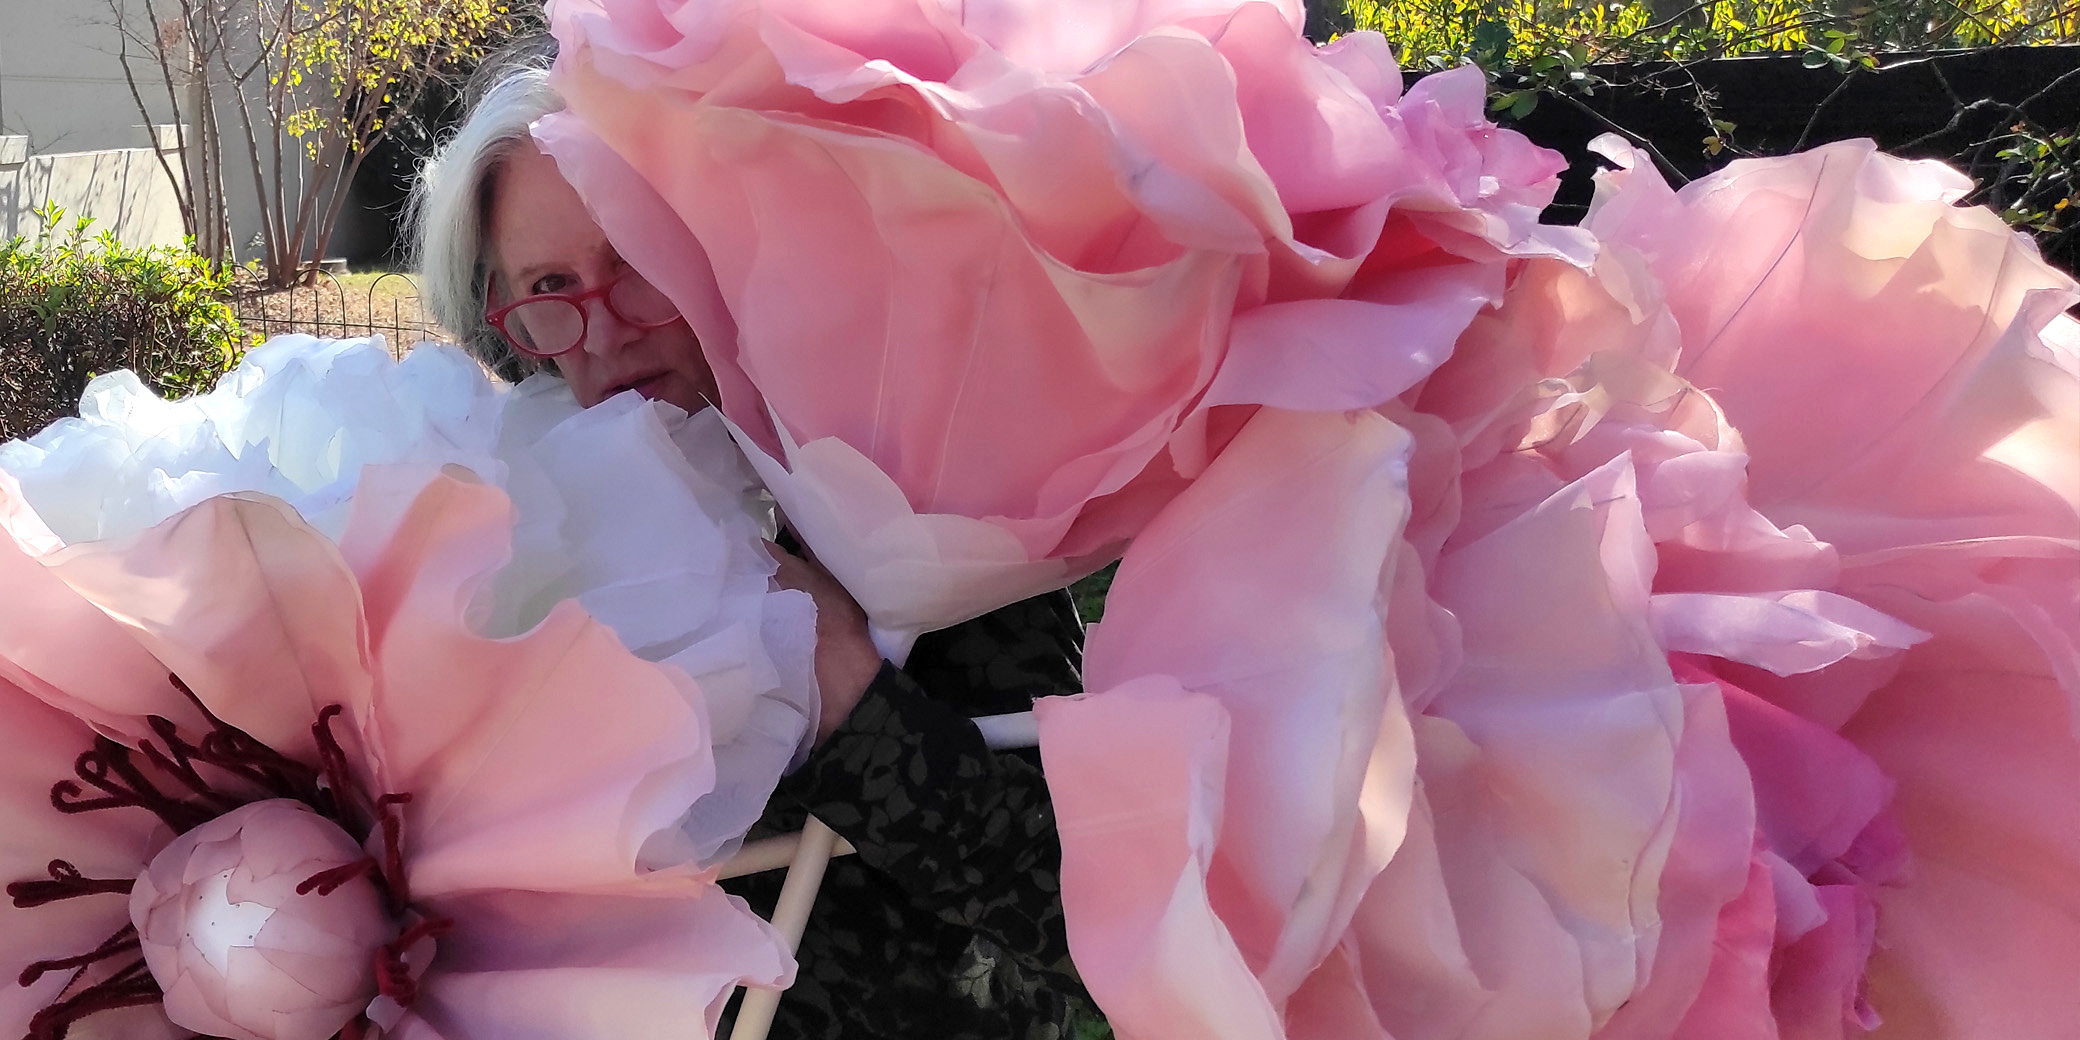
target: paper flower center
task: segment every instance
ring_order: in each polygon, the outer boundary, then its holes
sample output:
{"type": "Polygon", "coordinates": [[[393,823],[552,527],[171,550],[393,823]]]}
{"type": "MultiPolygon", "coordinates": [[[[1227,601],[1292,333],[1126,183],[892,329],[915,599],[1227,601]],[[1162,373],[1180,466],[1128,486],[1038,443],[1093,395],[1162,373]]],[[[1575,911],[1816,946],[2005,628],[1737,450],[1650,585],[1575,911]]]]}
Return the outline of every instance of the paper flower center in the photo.
{"type": "Polygon", "coordinates": [[[129,897],[131,920],[93,950],[31,963],[15,981],[28,988],[54,972],[70,975],[58,999],[33,1015],[26,1040],[62,1040],[76,1021],[105,1011],[160,1002],[172,1023],[228,1040],[313,1040],[364,1036],[371,1025],[391,1022],[418,997],[418,979],[453,922],[412,910],[405,869],[403,812],[410,794],[372,795],[359,786],[331,723],[343,713],[339,704],[322,709],[312,727],[320,762],[315,766],[287,757],[213,715],[177,676],[170,681],[202,714],[211,728],[192,742],[166,717],[149,718],[154,737],[131,748],[99,735],[75,763],[74,777],[53,784],[51,806],[66,815],[144,809],[176,835],[138,878],[91,878],[65,859],[50,860],[46,878],[11,881],[5,891],[16,908],[28,909],[77,898],[129,897]]]}
{"type": "Polygon", "coordinates": [[[297,800],[272,799],[244,805],[179,836],[156,856],[132,889],[130,913],[146,964],[163,991],[167,1019],[184,1028],[230,1040],[327,1040],[362,1013],[377,993],[377,953],[400,932],[375,881],[367,871],[341,872],[369,859],[343,828],[297,800]],[[309,884],[315,877],[340,878],[336,884],[309,884]]]}

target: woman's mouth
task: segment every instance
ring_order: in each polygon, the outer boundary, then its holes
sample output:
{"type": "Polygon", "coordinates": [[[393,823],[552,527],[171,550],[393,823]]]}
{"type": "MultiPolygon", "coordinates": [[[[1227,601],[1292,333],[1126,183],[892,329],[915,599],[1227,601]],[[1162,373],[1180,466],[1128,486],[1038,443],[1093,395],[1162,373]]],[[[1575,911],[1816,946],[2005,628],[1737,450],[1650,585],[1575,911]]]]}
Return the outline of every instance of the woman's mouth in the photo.
{"type": "Polygon", "coordinates": [[[661,372],[617,384],[607,396],[611,397],[625,391],[633,390],[645,398],[651,400],[661,399],[669,373],[661,372]]]}

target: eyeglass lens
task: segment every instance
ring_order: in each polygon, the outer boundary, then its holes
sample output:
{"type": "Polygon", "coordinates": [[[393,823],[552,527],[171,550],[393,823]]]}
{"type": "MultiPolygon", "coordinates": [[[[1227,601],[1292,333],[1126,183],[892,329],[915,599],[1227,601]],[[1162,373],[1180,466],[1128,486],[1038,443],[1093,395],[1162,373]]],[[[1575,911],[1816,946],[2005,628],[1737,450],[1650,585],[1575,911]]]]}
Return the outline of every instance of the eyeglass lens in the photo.
{"type": "MultiPolygon", "coordinates": [[[[522,302],[506,318],[507,327],[523,349],[539,354],[554,355],[576,348],[584,339],[587,321],[581,304],[568,299],[548,298],[522,302]]],[[[620,320],[641,327],[656,327],[678,318],[678,308],[661,292],[641,277],[629,276],[619,280],[606,294],[607,308],[620,320]]]]}
{"type": "Polygon", "coordinates": [[[614,285],[608,294],[607,303],[614,313],[625,321],[641,325],[657,325],[669,322],[679,317],[678,308],[667,296],[642,277],[630,273],[614,285]]]}

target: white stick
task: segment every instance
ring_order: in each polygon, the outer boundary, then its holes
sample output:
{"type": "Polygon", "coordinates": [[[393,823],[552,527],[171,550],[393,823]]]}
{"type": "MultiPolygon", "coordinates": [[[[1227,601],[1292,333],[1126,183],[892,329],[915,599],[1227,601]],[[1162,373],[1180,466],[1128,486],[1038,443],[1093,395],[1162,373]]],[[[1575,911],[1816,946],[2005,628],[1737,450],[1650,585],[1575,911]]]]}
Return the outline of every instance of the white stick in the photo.
{"type": "MultiPolygon", "coordinates": [[[[818,819],[810,817],[802,833],[776,906],[772,922],[785,938],[792,953],[798,946],[827,865],[838,839],[837,835],[818,819]]],[[[770,989],[749,989],[741,1003],[729,1040],[766,1040],[782,991],[770,989]]]]}
{"type": "MultiPolygon", "coordinates": [[[[726,879],[783,868],[791,864],[802,841],[802,832],[770,837],[747,843],[733,856],[722,865],[717,875],[717,880],[726,879]]],[[[851,854],[857,850],[840,836],[833,850],[833,858],[851,854]]]]}
{"type": "Polygon", "coordinates": [[[1004,750],[1037,747],[1039,743],[1038,721],[1031,711],[980,717],[973,720],[991,750],[1004,750]]]}

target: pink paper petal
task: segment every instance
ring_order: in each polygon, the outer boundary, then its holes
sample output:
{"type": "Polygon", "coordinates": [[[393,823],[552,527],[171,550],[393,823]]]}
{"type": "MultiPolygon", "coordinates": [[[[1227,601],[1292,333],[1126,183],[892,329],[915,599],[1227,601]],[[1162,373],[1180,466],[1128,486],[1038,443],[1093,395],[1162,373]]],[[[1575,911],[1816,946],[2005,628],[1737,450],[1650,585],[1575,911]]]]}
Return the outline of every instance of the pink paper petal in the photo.
{"type": "Polygon", "coordinates": [[[497,1037],[501,1040],[666,1040],[712,1033],[725,1000],[738,984],[773,988],[791,983],[795,966],[779,935],[740,901],[705,882],[690,881],[649,895],[506,892],[459,894],[432,902],[459,925],[439,941],[438,958],[423,995],[407,1014],[400,1036],[497,1037]]]}
{"type": "Polygon", "coordinates": [[[1820,670],[1847,658],[1882,658],[1926,639],[1929,635],[1846,597],[1827,592],[1803,590],[1768,594],[1731,595],[1704,593],[1665,593],[1652,597],[1650,612],[1657,641],[1668,651],[1703,653],[1760,667],[1778,674],[1796,674],[1820,670]]]}
{"type": "Polygon", "coordinates": [[[1750,865],[1746,886],[1739,897],[1723,906],[1713,938],[1710,968],[1697,999],[1690,1006],[1673,1036],[1701,1040],[1778,1040],[1780,1034],[1770,1006],[1771,955],[1776,928],[1774,894],[1769,867],[1758,860],[1750,865]]]}
{"type": "Polygon", "coordinates": [[[1500,266],[1461,264],[1413,271],[1396,280],[1390,291],[1376,291],[1366,299],[1305,300],[1271,304],[1236,316],[1229,353],[1202,403],[1208,405],[1252,403],[1296,410],[1336,410],[1374,408],[1409,389],[1449,356],[1457,339],[1477,312],[1502,294],[1500,266]]]}
{"type": "MultiPolygon", "coordinates": [[[[1539,501],[1479,539],[1447,551],[1432,579],[1437,597],[1463,624],[1465,662],[1417,724],[1417,763],[1435,834],[1428,844],[1409,845],[1374,886],[1352,928],[1381,1019],[1395,1036],[1589,1036],[1649,983],[1662,937],[1661,885],[1684,826],[1686,703],[1647,631],[1646,604],[1652,564],[1630,468],[1622,458],[1539,501]]],[[[1694,722],[1699,740],[1710,741],[1707,713],[1694,722]]],[[[1722,833],[1706,814],[1702,835],[1722,833]]],[[[1703,760],[1726,762],[1723,750],[1703,760]]]]}
{"type": "Polygon", "coordinates": [[[132,631],[136,640],[193,689],[214,715],[277,750],[312,764],[317,760],[311,726],[324,706],[365,702],[370,678],[354,577],[327,539],[280,502],[263,496],[233,495],[210,499],[129,540],[74,545],[51,559],[51,571],[132,631]]]}
{"type": "Polygon", "coordinates": [[[1150,676],[1096,695],[1044,699],[1037,704],[1042,746],[1064,849],[1063,898],[1069,914],[1071,952],[1084,979],[1116,1028],[1134,1034],[1250,1038],[1279,1036],[1278,1016],[1212,906],[1207,884],[1221,812],[1230,721],[1217,698],[1188,692],[1166,677],[1150,676]]]}
{"type": "Polygon", "coordinates": [[[1729,728],[1728,708],[1716,686],[1684,685],[1684,719],[1676,762],[1676,827],[1660,882],[1658,900],[1659,934],[1645,982],[1596,1034],[1599,1040],[1659,1040],[1673,1035],[1713,985],[1713,975],[1722,971],[1720,946],[1727,937],[1728,918],[1752,884],[1751,839],[1757,808],[1749,770],[1729,728]]]}
{"type": "MultiPolygon", "coordinates": [[[[167,679],[169,668],[154,658],[125,627],[82,597],[47,567],[57,544],[24,543],[12,536],[0,536],[0,584],[8,593],[0,598],[0,680],[14,683],[51,704],[108,731],[140,739],[150,733],[145,717],[156,714],[194,725],[201,720],[167,679]]],[[[0,472],[0,509],[16,508],[31,516],[15,493],[13,478],[0,472]]]]}
{"type": "MultiPolygon", "coordinates": [[[[1671,195],[1645,167],[1611,175],[1589,226],[1612,241],[1641,250],[1662,280],[1685,341],[1680,375],[1711,391],[1743,435],[1752,460],[1753,502],[1779,524],[1802,523],[1827,540],[1852,550],[2003,534],[2072,535],[2072,497],[2015,469],[1985,462],[1981,455],[2042,416],[2080,417],[2080,386],[2071,357],[2060,363],[2061,311],[2080,298],[2072,279],[2048,266],[1992,212],[1948,205],[1966,186],[1960,175],[1936,165],[1893,159],[1861,141],[1833,144],[1791,158],[1745,161],[1671,195]]],[[[2058,484],[2069,484],[2080,450],[2068,441],[2050,449],[2070,461],[2058,484]]]]}
{"type": "Polygon", "coordinates": [[[852,591],[868,615],[876,644],[890,660],[903,661],[919,634],[995,610],[1008,595],[1013,601],[1055,589],[1101,564],[1102,557],[1079,562],[1035,557],[1029,548],[1003,526],[955,514],[914,512],[889,477],[844,442],[829,437],[798,447],[782,431],[786,465],[760,451],[753,440],[732,424],[732,431],[769,490],[782,503],[790,525],[817,549],[817,560],[852,591]]]}
{"type": "Polygon", "coordinates": [[[1403,467],[1407,436],[1378,415],[1286,412],[1262,410],[1201,478],[1141,535],[1114,581],[1106,618],[1091,633],[1086,660],[1086,684],[1098,691],[1143,675],[1170,674],[1189,689],[1216,696],[1237,722],[1227,770],[1220,865],[1213,883],[1215,905],[1276,1003],[1289,995],[1335,941],[1362,891],[1399,843],[1410,777],[1404,716],[1391,684],[1378,603],[1407,505],[1403,467]],[[1267,602],[1296,604],[1296,609],[1268,619],[1260,607],[1267,602]],[[1298,530],[1295,517],[1319,518],[1298,530]]]}
{"type": "Polygon", "coordinates": [[[413,472],[370,468],[340,547],[361,580],[378,683],[359,718],[384,792],[411,794],[405,813],[413,897],[489,888],[581,889],[621,883],[635,876],[638,851],[646,838],[673,823],[714,778],[703,716],[685,674],[632,657],[610,633],[567,602],[528,634],[505,641],[477,637],[467,627],[469,597],[505,559],[510,523],[507,500],[497,489],[445,476],[423,484],[413,472]],[[412,494],[385,493],[395,480],[412,494]]]}
{"type": "Polygon", "coordinates": [[[1891,1032],[1904,1037],[1985,1038],[2055,1033],[2080,1017],[2075,991],[2053,980],[2080,969],[2080,844],[2080,742],[2075,735],[2075,688],[2061,683],[2080,629],[2080,548],[2013,538],[1972,547],[1945,547],[1914,554],[1896,553],[1844,574],[1875,605],[1935,634],[1908,654],[1898,677],[1873,695],[1842,732],[1899,784],[1894,804],[1914,860],[1902,887],[1881,894],[1870,1001],[1891,1032]]]}

